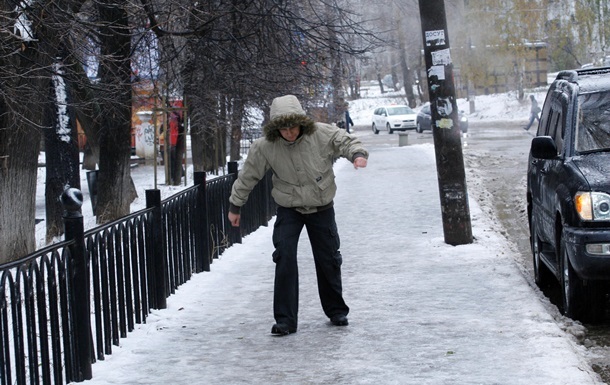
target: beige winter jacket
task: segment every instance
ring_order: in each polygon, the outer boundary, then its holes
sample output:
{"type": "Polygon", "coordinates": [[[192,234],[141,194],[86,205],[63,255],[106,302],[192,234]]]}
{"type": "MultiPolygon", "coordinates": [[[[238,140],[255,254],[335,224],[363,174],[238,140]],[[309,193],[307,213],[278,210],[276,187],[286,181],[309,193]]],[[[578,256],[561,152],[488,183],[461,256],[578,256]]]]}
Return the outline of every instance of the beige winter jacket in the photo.
{"type": "Polygon", "coordinates": [[[331,205],[336,192],[335,176],[333,170],[334,160],[341,156],[353,161],[358,156],[368,158],[368,152],[357,138],[334,126],[322,123],[316,123],[305,115],[297,98],[293,94],[274,99],[270,112],[270,123],[263,128],[265,136],[252,143],[246,160],[232,189],[230,200],[232,212],[239,213],[239,208],[245,204],[251,191],[270,168],[273,173],[272,180],[273,184],[272,195],[277,204],[284,207],[293,208],[302,213],[312,213],[331,205]],[[301,128],[301,135],[296,141],[291,143],[284,140],[279,132],[280,128],[293,127],[299,125],[301,128]]]}

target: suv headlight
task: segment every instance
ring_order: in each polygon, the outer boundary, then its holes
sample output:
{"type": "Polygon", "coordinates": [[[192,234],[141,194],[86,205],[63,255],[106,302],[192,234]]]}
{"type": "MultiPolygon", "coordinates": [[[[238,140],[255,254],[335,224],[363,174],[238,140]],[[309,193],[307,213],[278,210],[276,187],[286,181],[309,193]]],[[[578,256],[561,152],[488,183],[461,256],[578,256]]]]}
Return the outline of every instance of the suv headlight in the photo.
{"type": "Polygon", "coordinates": [[[581,219],[587,221],[606,221],[610,220],[610,195],[605,193],[597,192],[577,192],[575,195],[575,207],[581,219]]]}

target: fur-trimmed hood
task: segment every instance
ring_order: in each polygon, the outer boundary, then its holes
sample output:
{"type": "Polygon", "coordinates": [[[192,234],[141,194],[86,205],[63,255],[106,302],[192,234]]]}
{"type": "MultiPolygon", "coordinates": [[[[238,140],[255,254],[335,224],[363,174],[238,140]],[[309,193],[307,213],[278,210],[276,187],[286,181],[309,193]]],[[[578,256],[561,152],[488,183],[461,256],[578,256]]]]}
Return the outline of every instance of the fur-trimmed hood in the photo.
{"type": "Polygon", "coordinates": [[[263,131],[266,139],[272,142],[280,138],[279,129],[300,126],[302,131],[302,135],[310,135],[316,130],[315,123],[311,118],[307,117],[296,96],[292,95],[286,95],[284,96],[275,98],[272,102],[270,109],[270,122],[263,127],[263,131]]]}

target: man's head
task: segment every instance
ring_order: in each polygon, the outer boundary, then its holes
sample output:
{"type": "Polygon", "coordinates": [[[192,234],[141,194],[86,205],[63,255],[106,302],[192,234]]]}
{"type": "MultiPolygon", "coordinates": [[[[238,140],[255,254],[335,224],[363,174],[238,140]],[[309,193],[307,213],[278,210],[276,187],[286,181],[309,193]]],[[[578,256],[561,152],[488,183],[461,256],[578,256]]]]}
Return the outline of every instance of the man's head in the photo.
{"type": "Polygon", "coordinates": [[[267,140],[272,141],[283,138],[290,142],[295,141],[299,134],[308,135],[315,131],[315,124],[313,120],[306,116],[305,112],[296,96],[292,95],[287,95],[278,97],[273,100],[270,109],[270,121],[263,128],[264,133],[267,140]],[[292,138],[295,131],[298,133],[293,140],[289,140],[292,138]]]}
{"type": "Polygon", "coordinates": [[[286,141],[290,142],[294,142],[298,138],[301,131],[301,127],[299,126],[292,126],[294,127],[283,128],[279,129],[280,134],[286,141]]]}

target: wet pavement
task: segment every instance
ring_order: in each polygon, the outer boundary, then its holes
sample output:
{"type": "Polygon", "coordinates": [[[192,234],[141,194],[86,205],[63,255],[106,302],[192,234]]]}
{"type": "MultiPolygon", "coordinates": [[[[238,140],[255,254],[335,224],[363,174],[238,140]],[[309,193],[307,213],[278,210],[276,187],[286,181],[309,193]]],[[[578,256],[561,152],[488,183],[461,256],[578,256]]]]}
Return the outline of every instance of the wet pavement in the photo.
{"type": "MultiPolygon", "coordinates": [[[[356,171],[349,165],[338,165],[336,211],[342,245],[345,298],[351,308],[348,327],[333,327],[321,311],[315,283],[315,273],[305,232],[299,245],[300,292],[299,331],[281,338],[271,336],[273,276],[271,226],[262,228],[227,250],[213,265],[210,273],[197,274],[168,299],[168,309],[154,313],[121,343],[105,361],[94,363],[92,384],[405,384],[601,384],[584,358],[584,348],[563,327],[527,281],[512,256],[512,246],[495,231],[498,227],[487,219],[486,206],[472,207],[476,243],[456,247],[445,244],[443,240],[434,156],[422,146],[398,149],[398,136],[387,138],[361,133],[372,154],[368,168],[356,171]]],[[[431,142],[431,133],[414,135],[412,144],[431,142]]],[[[473,194],[488,194],[477,186],[473,194]]]]}

